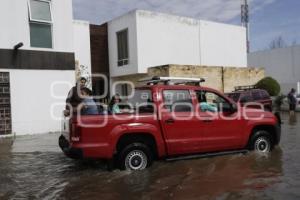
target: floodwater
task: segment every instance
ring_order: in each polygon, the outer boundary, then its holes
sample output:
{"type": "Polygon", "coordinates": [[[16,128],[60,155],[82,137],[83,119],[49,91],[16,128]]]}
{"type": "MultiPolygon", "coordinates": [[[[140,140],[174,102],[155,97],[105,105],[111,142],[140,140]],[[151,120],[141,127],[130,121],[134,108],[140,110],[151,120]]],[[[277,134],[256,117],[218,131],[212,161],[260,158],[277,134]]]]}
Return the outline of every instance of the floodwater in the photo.
{"type": "MultiPolygon", "coordinates": [[[[289,119],[288,114],[283,114],[283,130],[281,144],[269,156],[263,156],[253,153],[214,157],[183,161],[169,162],[163,161],[155,162],[151,168],[138,172],[129,172],[116,170],[111,172],[107,171],[104,163],[85,161],[76,161],[66,158],[57,146],[58,134],[18,137],[13,143],[9,140],[0,139],[0,199],[119,199],[206,199],[300,199],[300,123],[289,119]]],[[[297,119],[300,120],[300,114],[297,119]]]]}

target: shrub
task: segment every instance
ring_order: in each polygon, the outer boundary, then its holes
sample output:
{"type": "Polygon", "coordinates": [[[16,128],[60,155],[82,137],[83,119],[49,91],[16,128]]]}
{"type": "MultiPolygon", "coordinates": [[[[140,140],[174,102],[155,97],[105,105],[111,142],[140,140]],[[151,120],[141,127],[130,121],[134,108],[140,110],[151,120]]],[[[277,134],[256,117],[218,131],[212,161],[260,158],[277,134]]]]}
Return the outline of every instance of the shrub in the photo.
{"type": "Polygon", "coordinates": [[[279,84],[276,80],[271,77],[266,77],[262,79],[256,83],[255,87],[259,89],[263,89],[267,91],[268,92],[270,96],[277,96],[280,92],[281,89],[279,84]]]}

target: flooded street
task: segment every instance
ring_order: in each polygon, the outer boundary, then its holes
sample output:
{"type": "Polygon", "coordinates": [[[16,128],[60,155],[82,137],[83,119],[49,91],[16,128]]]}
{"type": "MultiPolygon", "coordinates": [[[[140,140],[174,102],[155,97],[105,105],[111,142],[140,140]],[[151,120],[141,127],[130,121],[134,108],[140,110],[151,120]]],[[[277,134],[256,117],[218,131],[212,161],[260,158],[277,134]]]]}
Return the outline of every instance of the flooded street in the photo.
{"type": "Polygon", "coordinates": [[[251,153],[244,155],[233,155],[174,162],[158,161],[149,169],[139,172],[114,171],[108,173],[104,164],[98,162],[74,161],[64,156],[57,144],[58,134],[18,137],[12,145],[9,140],[0,139],[0,199],[131,199],[260,199],[300,199],[300,115],[298,115],[298,123],[290,121],[287,114],[283,113],[282,139],[280,145],[269,156],[265,157],[251,153]]]}

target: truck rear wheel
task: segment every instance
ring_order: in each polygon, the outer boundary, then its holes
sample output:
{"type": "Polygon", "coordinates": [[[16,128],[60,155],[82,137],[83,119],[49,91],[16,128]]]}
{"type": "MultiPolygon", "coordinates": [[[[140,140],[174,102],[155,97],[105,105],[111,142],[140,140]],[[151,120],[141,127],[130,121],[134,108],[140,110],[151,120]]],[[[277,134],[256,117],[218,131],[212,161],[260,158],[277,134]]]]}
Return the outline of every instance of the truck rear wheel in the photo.
{"type": "Polygon", "coordinates": [[[120,169],[125,170],[131,170],[133,171],[138,170],[142,170],[148,167],[152,164],[152,161],[153,157],[150,148],[146,145],[142,143],[133,143],[128,145],[127,145],[120,153],[118,157],[120,169]]]}

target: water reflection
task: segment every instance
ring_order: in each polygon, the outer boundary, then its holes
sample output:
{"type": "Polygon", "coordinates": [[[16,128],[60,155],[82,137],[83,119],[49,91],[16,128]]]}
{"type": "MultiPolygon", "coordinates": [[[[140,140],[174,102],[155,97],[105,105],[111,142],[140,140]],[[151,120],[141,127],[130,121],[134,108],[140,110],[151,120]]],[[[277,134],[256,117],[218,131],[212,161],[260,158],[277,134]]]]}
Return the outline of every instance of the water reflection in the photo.
{"type": "Polygon", "coordinates": [[[0,145],[0,199],[120,199],[232,199],[297,199],[300,194],[299,190],[300,184],[300,146],[299,124],[289,124],[289,115],[283,115],[283,132],[280,147],[275,148],[271,154],[265,156],[252,153],[217,157],[174,162],[156,161],[151,168],[138,172],[114,171],[109,173],[102,162],[84,161],[76,161],[66,158],[59,150],[56,143],[58,135],[34,136],[18,138],[13,145],[0,145]]]}
{"type": "Polygon", "coordinates": [[[297,124],[297,115],[292,115],[294,114],[290,115],[289,116],[289,125],[292,125],[293,126],[297,124]]]}

